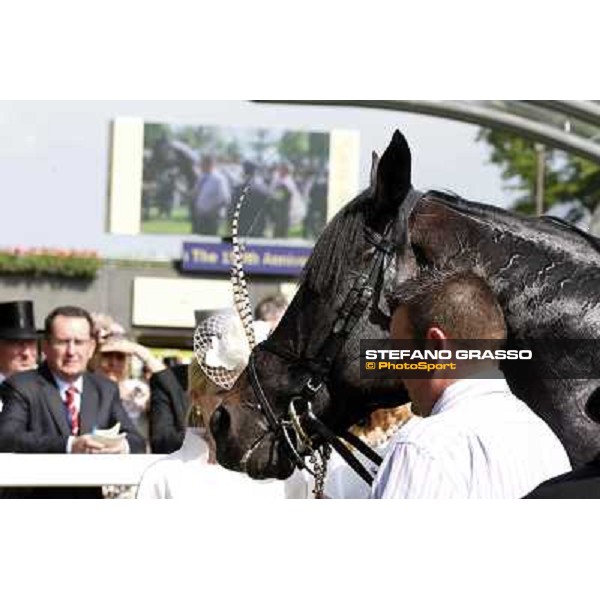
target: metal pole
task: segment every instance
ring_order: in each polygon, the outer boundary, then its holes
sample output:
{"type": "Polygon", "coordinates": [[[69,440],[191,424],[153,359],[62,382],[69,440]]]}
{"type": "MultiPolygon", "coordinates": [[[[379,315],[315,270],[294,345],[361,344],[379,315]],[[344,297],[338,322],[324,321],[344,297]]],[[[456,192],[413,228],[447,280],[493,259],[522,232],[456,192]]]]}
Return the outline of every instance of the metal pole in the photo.
{"type": "Polygon", "coordinates": [[[535,190],[536,214],[538,217],[542,215],[544,211],[544,193],[545,171],[545,145],[536,142],[535,147],[537,161],[536,162],[536,181],[535,190]]]}

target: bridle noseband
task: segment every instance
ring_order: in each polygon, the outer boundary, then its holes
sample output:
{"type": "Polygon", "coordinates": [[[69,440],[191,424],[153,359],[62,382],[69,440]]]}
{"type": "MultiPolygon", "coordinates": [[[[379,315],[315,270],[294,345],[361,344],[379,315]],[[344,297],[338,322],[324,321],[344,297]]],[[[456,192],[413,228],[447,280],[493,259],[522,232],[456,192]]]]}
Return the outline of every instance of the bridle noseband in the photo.
{"type": "MultiPolygon", "coordinates": [[[[391,222],[381,234],[365,226],[364,230],[366,240],[374,249],[374,255],[367,273],[358,276],[339,309],[330,332],[314,357],[306,359],[278,346],[268,339],[255,347],[250,356],[248,367],[248,378],[257,402],[257,408],[267,420],[269,431],[278,439],[283,441],[297,467],[308,470],[315,477],[316,485],[315,494],[322,493],[327,461],[331,445],[367,484],[371,485],[374,478],[348,447],[352,446],[379,467],[383,459],[370,447],[349,431],[342,432],[338,438],[313,412],[313,402],[321,389],[327,382],[336,358],[375,295],[375,288],[385,268],[385,259],[397,253],[398,245],[393,239],[391,222]],[[290,398],[287,414],[278,417],[260,382],[256,369],[255,359],[257,347],[289,362],[302,364],[308,373],[301,391],[290,398]],[[305,464],[302,454],[309,454],[313,470],[305,464]]],[[[411,190],[404,201],[399,216],[399,226],[405,228],[404,243],[408,244],[408,217],[423,194],[411,190]]],[[[252,453],[260,443],[254,443],[241,460],[244,468],[252,453]]]]}

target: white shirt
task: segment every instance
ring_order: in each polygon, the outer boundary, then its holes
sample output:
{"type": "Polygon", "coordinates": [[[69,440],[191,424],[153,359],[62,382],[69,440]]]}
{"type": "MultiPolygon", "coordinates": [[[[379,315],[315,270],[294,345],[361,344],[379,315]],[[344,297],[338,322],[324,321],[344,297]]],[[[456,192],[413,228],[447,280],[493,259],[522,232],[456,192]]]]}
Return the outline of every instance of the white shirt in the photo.
{"type": "Polygon", "coordinates": [[[504,379],[465,379],[454,383],[446,389],[437,401],[430,416],[426,418],[413,417],[395,436],[372,487],[372,497],[381,499],[418,498],[521,498],[543,481],[570,470],[570,463],[562,444],[548,426],[526,405],[512,394],[504,379]]]}
{"type": "Polygon", "coordinates": [[[149,466],[142,476],[137,493],[137,499],[232,500],[239,501],[257,499],[277,499],[306,497],[306,484],[292,476],[288,481],[272,480],[254,480],[246,475],[228,470],[218,465],[208,463],[209,447],[198,429],[187,428],[181,449],[149,466]]]}
{"type": "MultiPolygon", "coordinates": [[[[334,499],[368,499],[371,489],[369,484],[362,479],[334,449],[332,451],[328,464],[327,474],[324,485],[324,494],[327,498],[334,499]]],[[[357,451],[352,453],[374,478],[377,471],[377,465],[357,451]]],[[[373,446],[373,448],[380,456],[384,456],[387,450],[389,444],[389,440],[384,444],[373,446]]]]}

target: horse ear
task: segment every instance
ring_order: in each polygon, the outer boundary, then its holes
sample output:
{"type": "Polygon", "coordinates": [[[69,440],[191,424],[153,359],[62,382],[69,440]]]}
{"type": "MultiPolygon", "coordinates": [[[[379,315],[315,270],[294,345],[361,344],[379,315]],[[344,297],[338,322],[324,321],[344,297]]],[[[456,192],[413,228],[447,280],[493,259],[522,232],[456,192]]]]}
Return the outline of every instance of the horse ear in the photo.
{"type": "Polygon", "coordinates": [[[402,202],[411,188],[411,154],[407,141],[400,131],[396,130],[389,145],[378,162],[377,168],[375,194],[376,213],[382,213],[396,212],[402,202]]]}

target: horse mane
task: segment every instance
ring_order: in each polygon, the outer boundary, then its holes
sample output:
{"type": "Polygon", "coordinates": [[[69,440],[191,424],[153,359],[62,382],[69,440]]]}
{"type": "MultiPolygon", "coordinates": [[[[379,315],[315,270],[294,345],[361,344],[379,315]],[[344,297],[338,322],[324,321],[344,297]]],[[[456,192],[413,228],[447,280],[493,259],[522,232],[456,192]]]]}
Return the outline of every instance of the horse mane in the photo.
{"type": "Polygon", "coordinates": [[[521,215],[492,205],[469,201],[454,193],[435,190],[430,190],[425,196],[459,209],[463,213],[477,218],[488,219],[492,217],[497,220],[514,224],[527,222],[534,230],[557,233],[571,233],[574,237],[591,245],[596,251],[600,253],[600,238],[597,237],[558,217],[544,215],[539,217],[521,215]]]}
{"type": "MultiPolygon", "coordinates": [[[[364,231],[372,197],[368,189],[346,205],[338,212],[327,226],[319,238],[301,275],[299,284],[307,285],[313,292],[324,293],[338,286],[343,264],[352,264],[360,245],[359,241],[364,238],[364,231]]],[[[490,216],[489,206],[476,204],[468,201],[455,194],[430,189],[424,196],[434,199],[477,217],[488,220],[490,216]]],[[[498,211],[511,214],[498,208],[498,211]]]]}
{"type": "MultiPolygon", "coordinates": [[[[319,238],[308,261],[300,277],[300,284],[306,284],[314,293],[322,293],[338,288],[340,275],[344,270],[343,265],[354,264],[361,247],[371,201],[370,191],[366,190],[340,210],[327,226],[319,238]]],[[[542,235],[567,235],[575,244],[587,243],[600,253],[600,239],[563,220],[547,217],[538,218],[518,215],[508,210],[491,205],[469,201],[454,193],[440,190],[429,190],[424,195],[423,200],[433,200],[461,213],[465,216],[475,219],[493,229],[497,228],[502,224],[515,231],[521,230],[529,235],[532,230],[542,235]]],[[[429,273],[435,277],[447,275],[448,265],[438,273],[429,273]]]]}

